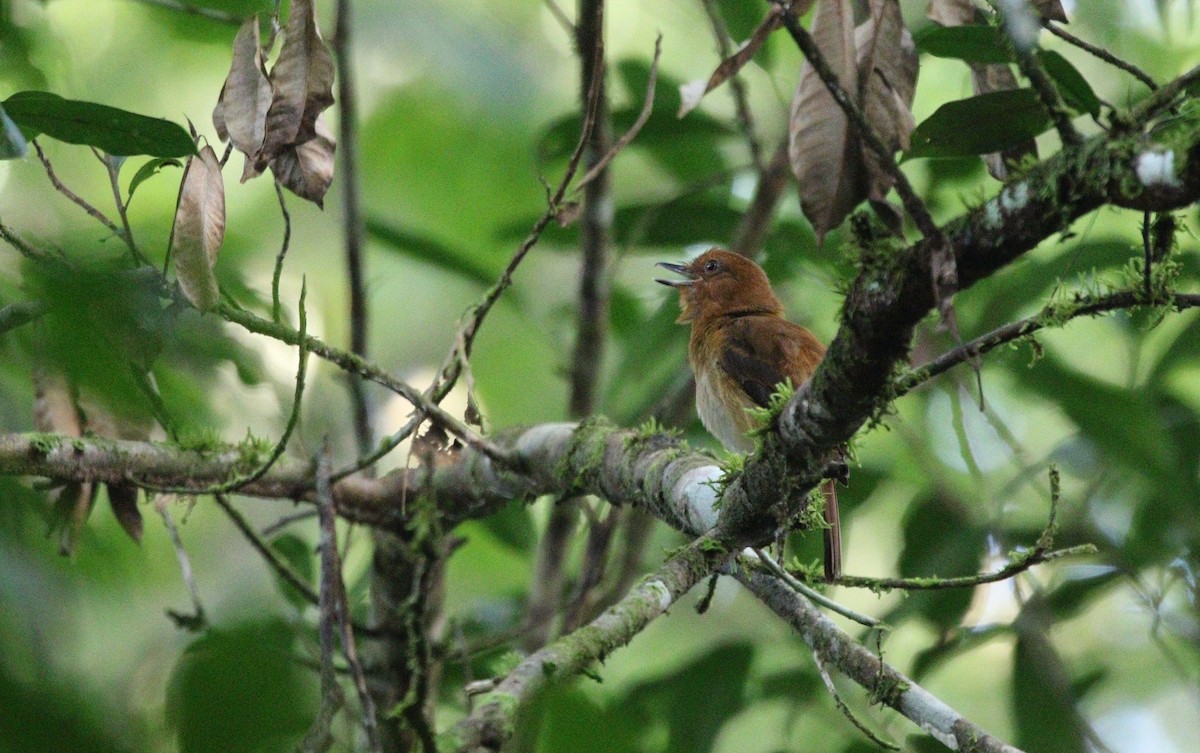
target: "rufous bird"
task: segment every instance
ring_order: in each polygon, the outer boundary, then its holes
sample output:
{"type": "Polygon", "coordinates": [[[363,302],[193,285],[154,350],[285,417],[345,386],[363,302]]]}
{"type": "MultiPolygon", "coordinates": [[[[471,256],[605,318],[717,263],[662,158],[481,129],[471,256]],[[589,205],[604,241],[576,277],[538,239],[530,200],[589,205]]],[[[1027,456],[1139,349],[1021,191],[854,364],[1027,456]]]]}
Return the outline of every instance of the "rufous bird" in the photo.
{"type": "MultiPolygon", "coordinates": [[[[681,275],[682,279],[655,281],[679,290],[681,311],[677,323],[690,323],[689,360],[696,382],[696,408],[704,427],[731,452],[749,453],[756,447],[750,433],[760,428],[749,409],[767,406],[772,393],[788,379],[797,388],[808,380],[824,356],[825,347],[809,330],[784,318],[783,305],[773,292],[766,274],[753,260],[716,247],[700,255],[689,264],[659,263],[662,267],[681,275]]],[[[825,496],[824,565],[826,580],[839,578],[841,569],[840,519],[834,482],[827,480],[821,488],[825,496]]]]}

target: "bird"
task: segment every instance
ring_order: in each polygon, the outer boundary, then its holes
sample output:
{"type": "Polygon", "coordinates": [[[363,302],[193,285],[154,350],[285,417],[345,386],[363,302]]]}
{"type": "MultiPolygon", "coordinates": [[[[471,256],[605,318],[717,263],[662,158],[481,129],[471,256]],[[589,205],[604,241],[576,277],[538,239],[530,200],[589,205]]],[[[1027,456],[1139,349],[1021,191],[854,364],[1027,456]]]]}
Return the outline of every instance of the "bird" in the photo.
{"type": "MultiPolygon", "coordinates": [[[[749,453],[756,447],[750,432],[761,428],[751,409],[768,406],[771,395],[788,379],[795,388],[807,381],[823,358],[826,348],[808,329],[785,319],[783,305],[774,293],[764,270],[750,258],[719,248],[711,248],[687,264],[661,262],[657,265],[680,275],[681,279],[656,279],[660,283],[678,290],[681,310],[676,322],[691,325],[688,356],[696,381],[696,410],[705,428],[730,452],[749,453]]],[[[841,534],[836,489],[832,480],[826,480],[821,488],[825,496],[824,573],[827,581],[837,580],[841,573],[841,534]]]]}

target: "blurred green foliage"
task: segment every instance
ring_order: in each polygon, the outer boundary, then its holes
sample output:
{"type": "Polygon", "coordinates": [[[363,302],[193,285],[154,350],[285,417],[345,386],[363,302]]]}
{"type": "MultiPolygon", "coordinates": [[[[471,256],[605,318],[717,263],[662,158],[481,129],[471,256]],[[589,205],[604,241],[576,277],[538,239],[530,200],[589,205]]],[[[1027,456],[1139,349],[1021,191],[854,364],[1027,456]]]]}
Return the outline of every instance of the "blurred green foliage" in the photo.
{"type": "MultiPolygon", "coordinates": [[[[839,590],[832,595],[891,623],[883,655],[976,722],[1031,752],[1084,750],[1098,739],[1114,750],[1189,751],[1199,724],[1200,618],[1196,577],[1200,547],[1200,330],[1196,313],[1132,312],[1076,321],[984,358],[982,413],[973,374],[964,366],[900,400],[885,425],[856,440],[851,484],[842,494],[850,573],[956,576],[991,567],[1008,551],[1032,546],[1047,519],[1049,462],[1064,472],[1058,544],[1096,543],[1096,557],[1048,564],[1014,581],[970,590],[877,595],[839,590]]],[[[61,560],[47,532],[48,490],[0,476],[0,751],[291,750],[316,708],[314,609],[274,576],[209,501],[167,503],[179,523],[212,628],[197,636],[178,631],[162,613],[187,599],[171,544],[148,503],[143,544],[132,545],[103,504],[92,515],[74,561],[61,560]]],[[[406,3],[355,1],[372,358],[422,388],[452,345],[457,320],[501,270],[545,206],[541,177],[553,185],[578,137],[577,64],[569,38],[542,4],[504,0],[406,3]]],[[[142,419],[155,413],[138,373],[150,373],[163,410],[187,442],[279,436],[290,401],[295,352],[147,294],[125,274],[123,244],[53,189],[35,157],[0,163],[0,221],[87,273],[54,274],[0,247],[0,306],[37,297],[51,304],[40,323],[0,334],[0,424],[5,431],[31,431],[34,367],[60,369],[110,413],[142,419]]],[[[621,133],[640,112],[656,30],[664,33],[664,60],[650,121],[614,164],[610,339],[599,381],[600,411],[626,425],[638,424],[685,375],[686,331],[651,265],[732,239],[748,205],[753,173],[727,86],[712,92],[698,111],[678,120],[679,83],[707,77],[717,62],[702,4],[612,2],[608,22],[614,131],[621,133]]],[[[722,580],[709,613],[695,616],[689,598],[585,680],[551,688],[526,715],[515,749],[767,753],[786,750],[866,751],[864,740],[836,710],[799,639],[745,594],[722,580]]],[[[227,70],[234,25],[137,0],[16,0],[0,5],[0,99],[30,88],[192,124],[216,146],[209,117],[227,70]]],[[[472,364],[477,395],[491,426],[558,420],[566,415],[565,369],[574,339],[578,229],[551,226],[484,327],[472,364]]],[[[1106,209],[1083,218],[1008,268],[955,297],[962,336],[971,337],[1075,294],[1130,284],[1128,262],[1142,257],[1139,213],[1106,209]]],[[[465,542],[448,567],[446,646],[496,640],[520,624],[547,500],[459,527],[465,542]]],[[[793,317],[828,340],[855,263],[837,231],[818,248],[790,190],[765,237],[763,261],[793,317]]],[[[1159,2],[1160,17],[1120,0],[1077,3],[1070,30],[1166,80],[1200,54],[1200,25],[1187,2],[1159,2]]],[[[348,342],[337,180],[323,211],[288,197],[293,232],[281,293],[290,310],[308,278],[310,331],[335,344],[348,342]]],[[[227,170],[228,235],[217,270],[224,291],[239,304],[266,314],[283,219],[267,181],[238,184],[239,158],[227,170]]],[[[939,222],[980,203],[998,189],[974,156],[903,164],[939,222]]],[[[744,72],[764,147],[781,140],[799,55],[779,34],[744,72]]],[[[329,434],[341,461],[354,456],[342,377],[315,360],[295,451],[309,455],[329,434]]],[[[181,170],[167,169],[138,185],[131,230],[154,263],[163,262],[181,170]]],[[[1118,107],[1145,95],[1139,83],[1045,34],[1048,62],[1060,55],[1085,81],[1074,106],[1094,113],[1087,91],[1118,107]]],[[[113,206],[107,174],[86,148],[42,140],[60,179],[104,212],[113,206]]],[[[925,56],[915,106],[918,123],[970,91],[965,64],[925,56]]],[[[466,710],[460,683],[496,672],[512,642],[445,666],[437,723],[444,729],[466,710]]],[[[839,683],[854,712],[909,750],[937,749],[903,720],[839,683]]],[[[312,582],[316,525],[302,519],[273,534],[272,547],[312,582]]],[[[371,552],[367,532],[343,530],[352,610],[365,613],[371,552]]],[[[1178,212],[1177,289],[1195,291],[1200,280],[1195,209],[1178,212]]],[[[767,10],[764,0],[726,0],[718,8],[735,41],[745,38],[767,10]]],[[[932,320],[915,339],[916,362],[956,345],[932,320]]],[[[287,505],[234,499],[261,529],[292,510],[287,505]]],[[[191,3],[233,15],[271,10],[271,0],[191,3]]],[[[382,431],[402,424],[408,407],[377,394],[382,431]]],[[[952,119],[951,129],[1012,129],[1007,108],[982,122],[952,119]]],[[[679,537],[658,526],[645,557],[653,565],[679,537]]],[[[811,562],[820,555],[812,537],[795,537],[789,553],[811,562]]],[[[913,32],[926,26],[924,2],[903,2],[913,32]]],[[[127,187],[144,162],[130,159],[120,179],[127,187]]],[[[341,727],[336,749],[353,748],[353,729],[341,727]]],[[[323,28],[332,29],[332,3],[318,3],[323,28]]],[[[714,446],[693,420],[688,439],[714,446]]],[[[1100,128],[1085,115],[1075,121],[1088,133],[1100,128]]],[[[1056,148],[1053,136],[1040,137],[1042,155],[1056,148]]]]}

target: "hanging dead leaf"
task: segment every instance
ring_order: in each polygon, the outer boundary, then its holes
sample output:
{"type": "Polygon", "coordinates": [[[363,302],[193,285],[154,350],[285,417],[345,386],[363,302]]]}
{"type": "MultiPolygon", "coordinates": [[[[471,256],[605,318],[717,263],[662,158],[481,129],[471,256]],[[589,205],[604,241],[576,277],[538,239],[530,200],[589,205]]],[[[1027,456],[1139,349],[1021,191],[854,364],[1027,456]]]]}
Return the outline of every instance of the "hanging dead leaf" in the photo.
{"type": "Polygon", "coordinates": [[[256,155],[262,147],[267,113],[272,101],[272,88],[266,72],[261,49],[260,29],[257,17],[250,17],[243,23],[234,39],[232,63],[213,114],[213,123],[221,140],[230,140],[237,149],[249,157],[256,155]]]}
{"type": "MultiPolygon", "coordinates": [[[[865,169],[856,137],[846,116],[814,69],[805,61],[791,107],[789,119],[789,160],[797,178],[802,209],[813,226],[819,243],[830,229],[837,227],[851,210],[866,197],[865,169]]],[[[855,61],[853,16],[849,0],[825,0],[818,5],[812,25],[812,36],[844,89],[852,99],[857,99],[857,73],[855,61]]]]}
{"type": "MultiPolygon", "coordinates": [[[[870,18],[855,29],[856,61],[858,68],[859,103],[868,121],[887,148],[894,153],[908,148],[910,135],[915,125],[911,110],[919,67],[919,58],[912,38],[904,24],[898,0],[870,0],[870,18]]],[[[882,167],[879,157],[872,150],[863,148],[863,155],[867,172],[868,196],[877,201],[884,198],[894,183],[893,175],[882,167]]]]}
{"type": "MultiPolygon", "coordinates": [[[[754,56],[771,33],[782,26],[782,13],[779,7],[772,5],[769,10],[766,17],[754,31],[751,37],[743,43],[735,53],[721,62],[706,82],[698,80],[680,86],[681,104],[677,117],[682,118],[697,107],[704,96],[738,73],[754,56]]],[[[808,0],[802,4],[804,9],[792,9],[798,14],[804,13],[814,0],[808,0]]]]}
{"type": "Polygon", "coordinates": [[[302,144],[316,137],[316,118],[334,102],[332,91],[334,68],[332,57],[324,43],[316,22],[313,0],[293,0],[280,54],[269,76],[273,92],[271,104],[267,112],[263,144],[255,163],[259,170],[293,146],[302,144]]]}
{"type": "Polygon", "coordinates": [[[122,529],[136,542],[140,543],[143,532],[143,520],[137,504],[139,492],[138,488],[130,484],[110,484],[106,487],[111,508],[122,529]]]}
{"type": "Polygon", "coordinates": [[[311,201],[323,209],[323,198],[332,182],[334,171],[335,138],[323,118],[319,118],[316,123],[316,137],[301,144],[290,147],[278,155],[271,165],[272,172],[280,183],[298,196],[311,201]]]}
{"type": "Polygon", "coordinates": [[[213,270],[225,231],[225,204],[223,183],[219,162],[211,146],[205,146],[196,157],[189,158],[181,186],[172,235],[172,250],[178,279],[183,292],[190,302],[203,312],[218,302],[219,291],[213,270]]]}
{"type": "Polygon", "coordinates": [[[971,0],[930,0],[926,16],[931,20],[943,26],[958,26],[976,22],[977,10],[971,0]]]}

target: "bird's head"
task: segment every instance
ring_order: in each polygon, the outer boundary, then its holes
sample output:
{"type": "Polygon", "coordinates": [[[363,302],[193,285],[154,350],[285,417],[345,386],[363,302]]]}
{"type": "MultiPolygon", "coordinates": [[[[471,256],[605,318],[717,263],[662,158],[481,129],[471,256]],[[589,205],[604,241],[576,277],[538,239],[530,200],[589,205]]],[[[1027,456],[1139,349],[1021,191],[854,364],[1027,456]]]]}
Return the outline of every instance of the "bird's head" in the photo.
{"type": "Polygon", "coordinates": [[[761,313],[782,314],[782,305],[772,291],[766,274],[755,262],[743,256],[714,247],[687,264],[678,264],[661,262],[657,265],[681,275],[681,279],[655,281],[679,290],[681,310],[677,322],[684,323],[737,313],[761,313]]]}

